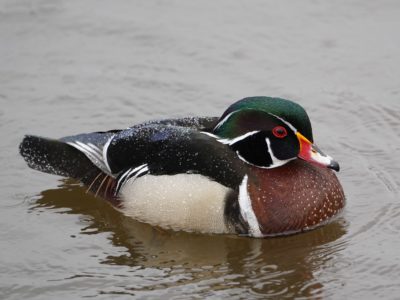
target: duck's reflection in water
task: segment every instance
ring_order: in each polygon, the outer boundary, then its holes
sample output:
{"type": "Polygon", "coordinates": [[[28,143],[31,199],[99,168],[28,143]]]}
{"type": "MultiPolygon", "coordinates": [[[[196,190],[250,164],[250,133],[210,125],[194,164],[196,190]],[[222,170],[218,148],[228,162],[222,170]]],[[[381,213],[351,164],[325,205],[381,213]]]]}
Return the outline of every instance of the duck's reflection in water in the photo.
{"type": "Polygon", "coordinates": [[[181,232],[168,231],[139,222],[123,215],[106,202],[85,193],[85,189],[66,179],[59,188],[43,191],[31,209],[46,208],[66,208],[63,213],[76,214],[90,216],[88,227],[82,228],[82,234],[92,234],[106,232],[111,232],[110,240],[114,246],[127,248],[125,252],[117,256],[109,256],[100,263],[137,267],[170,269],[175,274],[188,274],[182,281],[174,281],[171,285],[186,284],[190,281],[196,282],[200,280],[212,290],[222,290],[231,289],[241,291],[245,290],[254,295],[271,296],[275,295],[317,297],[323,292],[323,284],[314,277],[315,272],[323,270],[324,266],[332,264],[345,244],[341,237],[346,231],[346,226],[342,218],[328,225],[306,233],[285,237],[261,239],[233,236],[196,234],[181,232]]]}

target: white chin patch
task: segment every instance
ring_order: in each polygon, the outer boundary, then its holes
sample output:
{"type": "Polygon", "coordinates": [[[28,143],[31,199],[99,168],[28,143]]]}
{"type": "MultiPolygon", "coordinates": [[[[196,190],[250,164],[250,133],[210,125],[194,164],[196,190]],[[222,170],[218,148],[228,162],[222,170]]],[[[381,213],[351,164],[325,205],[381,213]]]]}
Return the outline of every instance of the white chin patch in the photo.
{"type": "Polygon", "coordinates": [[[178,174],[176,175],[164,175],[160,176],[146,175],[131,181],[127,181],[121,189],[119,195],[122,199],[123,207],[121,210],[124,214],[134,218],[140,221],[166,228],[177,230],[208,233],[231,233],[225,224],[224,218],[225,198],[230,189],[199,174],[178,174]]]}
{"type": "Polygon", "coordinates": [[[311,155],[312,160],[325,166],[327,166],[332,162],[333,158],[329,156],[328,155],[324,156],[317,152],[316,153],[312,152],[311,155]]]}
{"type": "Polygon", "coordinates": [[[272,165],[269,167],[267,168],[275,168],[283,165],[287,163],[292,160],[296,159],[296,157],[285,160],[281,160],[277,158],[276,157],[273,152],[272,148],[271,147],[271,143],[269,139],[270,138],[266,138],[267,148],[268,146],[268,152],[270,156],[272,161],[272,165]]]}

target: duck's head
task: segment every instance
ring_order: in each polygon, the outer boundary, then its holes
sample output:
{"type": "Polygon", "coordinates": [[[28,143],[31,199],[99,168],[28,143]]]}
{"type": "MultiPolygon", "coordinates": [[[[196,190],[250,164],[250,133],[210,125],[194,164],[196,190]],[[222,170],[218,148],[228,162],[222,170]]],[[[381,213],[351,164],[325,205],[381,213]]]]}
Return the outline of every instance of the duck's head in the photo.
{"type": "Polygon", "coordinates": [[[249,97],[238,101],[230,106],[221,117],[213,130],[213,134],[219,137],[219,141],[229,145],[237,154],[239,158],[249,164],[262,168],[275,168],[281,166],[294,159],[299,158],[312,163],[339,171],[339,164],[330,157],[322,152],[313,142],[312,128],[309,117],[303,108],[299,105],[289,100],[279,98],[263,97],[249,97]]]}

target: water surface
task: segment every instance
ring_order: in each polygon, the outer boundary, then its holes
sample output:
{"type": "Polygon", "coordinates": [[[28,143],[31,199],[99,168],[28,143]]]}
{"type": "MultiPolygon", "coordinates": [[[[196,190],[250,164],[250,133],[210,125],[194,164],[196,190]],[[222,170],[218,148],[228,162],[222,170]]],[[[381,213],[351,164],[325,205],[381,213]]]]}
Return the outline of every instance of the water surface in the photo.
{"type": "Polygon", "coordinates": [[[400,296],[400,176],[400,164],[397,158],[400,148],[400,63],[398,34],[400,5],[397,1],[301,1],[254,1],[248,2],[216,1],[50,1],[0,0],[0,131],[1,135],[0,204],[0,299],[74,299],[82,297],[102,299],[151,298],[262,298],[395,299],[400,296]],[[30,170],[18,155],[17,146],[25,133],[56,137],[84,132],[122,128],[150,119],[194,115],[218,116],[233,101],[252,95],[278,96],[293,99],[305,107],[312,120],[315,138],[320,147],[340,162],[342,169],[339,175],[347,197],[347,207],[339,219],[325,227],[300,235],[269,239],[253,239],[233,236],[201,235],[160,230],[125,217],[104,202],[85,193],[85,189],[72,181],[30,170]]]}

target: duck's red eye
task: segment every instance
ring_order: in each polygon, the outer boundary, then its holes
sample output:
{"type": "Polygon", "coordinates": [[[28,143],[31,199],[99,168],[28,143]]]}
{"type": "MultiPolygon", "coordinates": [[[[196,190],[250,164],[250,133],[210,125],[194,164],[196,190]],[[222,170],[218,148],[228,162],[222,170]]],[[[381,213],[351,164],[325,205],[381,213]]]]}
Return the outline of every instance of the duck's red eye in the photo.
{"type": "Polygon", "coordinates": [[[287,136],[287,132],[286,128],[285,128],[281,126],[275,126],[277,127],[273,128],[272,132],[275,137],[279,138],[283,138],[287,136]]]}

